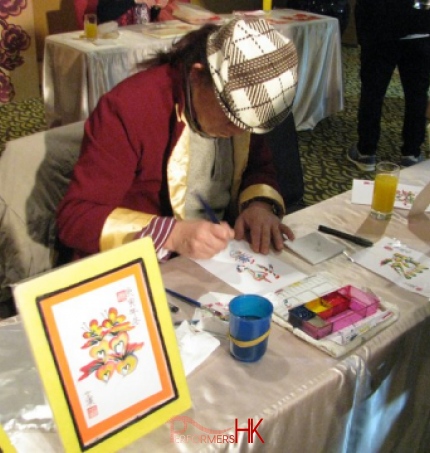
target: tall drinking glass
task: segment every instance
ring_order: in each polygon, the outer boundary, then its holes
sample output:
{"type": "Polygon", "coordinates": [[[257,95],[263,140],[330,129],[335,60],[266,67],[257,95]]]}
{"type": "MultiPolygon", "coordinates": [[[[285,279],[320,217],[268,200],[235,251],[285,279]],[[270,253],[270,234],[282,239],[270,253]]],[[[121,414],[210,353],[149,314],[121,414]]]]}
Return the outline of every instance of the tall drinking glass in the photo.
{"type": "Polygon", "coordinates": [[[371,216],[380,220],[386,220],[390,218],[392,214],[394,206],[396,195],[399,176],[400,168],[397,164],[390,162],[384,161],[376,164],[376,172],[372,202],[371,207],[371,216]]]}
{"type": "Polygon", "coordinates": [[[98,34],[97,19],[97,15],[92,13],[88,13],[90,14],[85,14],[84,19],[84,30],[85,38],[88,40],[93,41],[97,39],[98,34]]]}
{"type": "Polygon", "coordinates": [[[266,11],[271,11],[272,9],[272,0],[263,0],[263,10],[266,11]]]}

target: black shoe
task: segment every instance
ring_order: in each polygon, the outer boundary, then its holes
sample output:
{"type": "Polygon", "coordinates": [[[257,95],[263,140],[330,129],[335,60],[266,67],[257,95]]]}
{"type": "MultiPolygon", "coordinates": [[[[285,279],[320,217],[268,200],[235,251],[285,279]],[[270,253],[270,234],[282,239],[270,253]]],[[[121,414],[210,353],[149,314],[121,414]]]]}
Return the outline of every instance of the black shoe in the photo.
{"type": "Polygon", "coordinates": [[[401,158],[400,165],[403,167],[409,167],[418,163],[424,161],[424,157],[421,153],[420,155],[416,157],[414,156],[402,156],[401,158]]]}
{"type": "Polygon", "coordinates": [[[347,159],[356,165],[360,170],[365,171],[374,171],[376,166],[376,157],[368,155],[361,155],[358,150],[355,143],[347,152],[347,159]]]}

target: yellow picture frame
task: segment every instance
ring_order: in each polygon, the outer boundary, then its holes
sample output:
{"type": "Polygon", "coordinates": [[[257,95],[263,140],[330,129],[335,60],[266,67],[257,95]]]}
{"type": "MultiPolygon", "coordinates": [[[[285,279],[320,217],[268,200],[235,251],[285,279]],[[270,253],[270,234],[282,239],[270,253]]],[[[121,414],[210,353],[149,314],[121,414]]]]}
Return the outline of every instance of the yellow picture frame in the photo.
{"type": "Polygon", "coordinates": [[[16,453],[16,449],[15,448],[12,444],[9,438],[1,425],[0,426],[0,453],[16,453]]]}
{"type": "Polygon", "coordinates": [[[191,401],[156,255],[151,239],[145,238],[67,265],[17,284],[13,289],[13,295],[26,332],[57,427],[66,452],[76,451],[93,453],[117,450],[133,442],[191,407],[191,401]]]}

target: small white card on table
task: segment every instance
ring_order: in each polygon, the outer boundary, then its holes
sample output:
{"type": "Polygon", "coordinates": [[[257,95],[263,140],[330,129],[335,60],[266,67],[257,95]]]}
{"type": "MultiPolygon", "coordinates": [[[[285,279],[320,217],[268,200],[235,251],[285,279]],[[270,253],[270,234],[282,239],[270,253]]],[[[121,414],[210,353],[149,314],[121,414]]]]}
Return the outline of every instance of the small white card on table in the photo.
{"type": "Polygon", "coordinates": [[[332,241],[316,231],[300,238],[298,238],[293,241],[284,241],[285,246],[294,252],[308,262],[314,265],[329,259],[342,253],[345,249],[343,245],[337,242],[332,241]]]}

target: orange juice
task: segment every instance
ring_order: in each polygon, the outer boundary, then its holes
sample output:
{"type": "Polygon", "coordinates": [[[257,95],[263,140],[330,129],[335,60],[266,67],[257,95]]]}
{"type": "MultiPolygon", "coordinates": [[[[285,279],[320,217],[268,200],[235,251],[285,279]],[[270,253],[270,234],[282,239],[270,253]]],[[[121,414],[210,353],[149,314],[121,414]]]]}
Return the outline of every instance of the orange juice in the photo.
{"type": "Polygon", "coordinates": [[[263,9],[264,11],[268,11],[272,10],[272,0],[263,0],[263,9]]]}
{"type": "Polygon", "coordinates": [[[86,39],[90,40],[94,40],[97,39],[97,34],[98,32],[97,27],[97,23],[85,22],[84,31],[85,29],[85,35],[86,39]]]}
{"type": "Polygon", "coordinates": [[[382,216],[387,216],[391,215],[394,205],[398,181],[398,176],[391,174],[386,174],[382,173],[376,175],[374,185],[373,198],[371,208],[376,215],[379,214],[382,216]]]}

